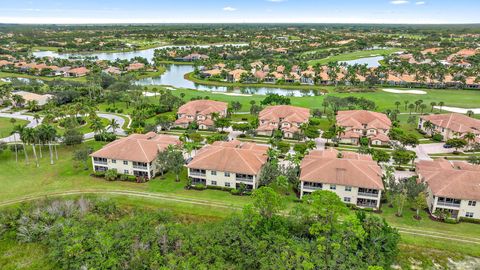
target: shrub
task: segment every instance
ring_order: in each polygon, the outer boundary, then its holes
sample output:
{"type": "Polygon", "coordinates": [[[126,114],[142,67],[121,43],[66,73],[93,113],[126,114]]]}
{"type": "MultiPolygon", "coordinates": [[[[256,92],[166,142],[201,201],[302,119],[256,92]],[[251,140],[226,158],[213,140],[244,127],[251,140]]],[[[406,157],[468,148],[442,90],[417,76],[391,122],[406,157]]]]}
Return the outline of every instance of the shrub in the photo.
{"type": "Polygon", "coordinates": [[[480,224],[480,220],[478,219],[471,218],[465,217],[460,217],[460,222],[465,222],[469,223],[480,224]]]}
{"type": "Polygon", "coordinates": [[[9,146],[11,152],[12,150],[12,152],[19,151],[23,151],[23,145],[21,144],[14,144],[9,146]]]}
{"type": "Polygon", "coordinates": [[[443,140],[443,136],[441,134],[435,133],[437,134],[434,134],[431,138],[433,141],[440,142],[443,140]]]}
{"type": "Polygon", "coordinates": [[[242,194],[241,193],[240,191],[236,189],[232,189],[231,191],[230,189],[230,193],[233,195],[234,195],[238,196],[242,194]]]}
{"type": "Polygon", "coordinates": [[[122,181],[127,181],[128,179],[128,175],[126,174],[120,174],[119,176],[119,180],[122,181]]]}
{"type": "Polygon", "coordinates": [[[116,140],[117,137],[116,134],[104,132],[105,133],[95,134],[94,137],[95,141],[111,142],[115,140],[116,140]]]}
{"type": "Polygon", "coordinates": [[[108,181],[114,181],[118,178],[118,174],[116,170],[112,169],[110,169],[105,172],[105,179],[108,181]]]}
{"type": "Polygon", "coordinates": [[[205,188],[214,190],[229,191],[233,189],[229,187],[215,186],[211,186],[209,185],[205,188]]]}
{"type": "Polygon", "coordinates": [[[123,113],[125,111],[123,109],[119,109],[118,108],[117,113],[123,113]]]}
{"type": "Polygon", "coordinates": [[[96,177],[103,177],[101,178],[105,177],[105,172],[101,171],[96,171],[92,174],[96,177]]]}
{"type": "Polygon", "coordinates": [[[445,220],[444,218],[444,222],[448,224],[458,224],[459,222],[458,220],[450,218],[446,218],[445,220]]]}
{"type": "Polygon", "coordinates": [[[207,187],[203,184],[197,184],[193,186],[190,187],[194,190],[205,190],[207,187]]]}

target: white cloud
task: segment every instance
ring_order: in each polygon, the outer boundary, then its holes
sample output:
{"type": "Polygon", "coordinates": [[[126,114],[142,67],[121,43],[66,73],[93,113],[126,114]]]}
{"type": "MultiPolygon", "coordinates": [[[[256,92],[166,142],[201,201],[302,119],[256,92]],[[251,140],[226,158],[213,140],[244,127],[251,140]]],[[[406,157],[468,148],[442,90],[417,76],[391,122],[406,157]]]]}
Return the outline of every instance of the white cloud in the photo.
{"type": "Polygon", "coordinates": [[[427,3],[424,1],[418,1],[414,4],[417,5],[423,5],[427,3]]]}
{"type": "Polygon", "coordinates": [[[237,9],[233,7],[227,6],[228,7],[224,7],[223,10],[226,11],[230,12],[234,11],[238,10],[237,9]]]}
{"type": "Polygon", "coordinates": [[[397,5],[399,5],[408,4],[409,2],[410,1],[402,0],[394,0],[389,2],[392,4],[397,5]]]}

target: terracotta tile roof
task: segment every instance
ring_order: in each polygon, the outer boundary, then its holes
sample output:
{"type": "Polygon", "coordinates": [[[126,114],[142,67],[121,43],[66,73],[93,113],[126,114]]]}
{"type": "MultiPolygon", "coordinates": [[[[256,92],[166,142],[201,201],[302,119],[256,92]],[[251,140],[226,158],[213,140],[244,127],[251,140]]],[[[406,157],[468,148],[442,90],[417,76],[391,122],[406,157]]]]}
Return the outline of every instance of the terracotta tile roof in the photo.
{"type": "Polygon", "coordinates": [[[465,162],[450,162],[443,159],[432,161],[424,161],[418,162],[416,166],[417,172],[421,178],[420,181],[424,181],[432,191],[433,195],[438,196],[458,199],[473,200],[480,200],[480,166],[476,165],[472,165],[465,162]]]}
{"type": "Polygon", "coordinates": [[[225,172],[240,173],[244,174],[257,175],[260,171],[262,167],[267,161],[267,151],[269,147],[252,143],[243,143],[236,140],[228,142],[215,142],[214,144],[205,146],[201,149],[187,166],[189,168],[211,170],[225,172]]]}
{"type": "Polygon", "coordinates": [[[301,123],[308,122],[310,115],[310,110],[306,108],[298,107],[287,105],[279,105],[275,106],[269,106],[262,110],[259,114],[259,121],[265,120],[271,122],[280,122],[280,120],[287,122],[294,122],[301,123]]]}
{"type": "Polygon", "coordinates": [[[144,68],[145,68],[145,64],[137,62],[135,63],[131,63],[127,68],[128,71],[132,71],[137,70],[144,68]]]}
{"type": "Polygon", "coordinates": [[[241,75],[244,73],[249,73],[245,70],[243,69],[236,69],[231,71],[230,70],[229,75],[231,75],[233,77],[235,81],[239,81],[241,79],[241,75]]]}
{"type": "Polygon", "coordinates": [[[322,151],[316,150],[309,153],[302,161],[300,179],[302,181],[335,184],[346,186],[351,186],[383,190],[382,171],[376,162],[369,156],[351,152],[343,152],[341,158],[338,157],[339,151],[332,149],[322,151]]]}
{"type": "Polygon", "coordinates": [[[382,133],[377,133],[379,134],[369,136],[369,138],[372,142],[374,140],[378,140],[382,142],[389,142],[390,140],[390,138],[386,135],[382,133]]]}
{"type": "Polygon", "coordinates": [[[38,105],[42,106],[46,104],[48,101],[49,100],[55,96],[48,94],[44,94],[42,95],[34,93],[23,91],[16,91],[11,93],[14,94],[22,96],[25,101],[37,101],[38,103],[38,105]]]}
{"type": "Polygon", "coordinates": [[[77,67],[79,68],[74,68],[69,70],[68,72],[71,73],[80,75],[89,73],[91,71],[84,67],[77,67]]]}
{"type": "Polygon", "coordinates": [[[391,121],[385,114],[381,113],[363,110],[351,110],[347,111],[339,111],[336,117],[337,125],[345,127],[350,127],[362,129],[364,128],[364,125],[366,125],[366,128],[383,129],[390,129],[391,125],[391,121]]]}
{"type": "Polygon", "coordinates": [[[449,129],[455,132],[464,133],[472,132],[478,134],[480,133],[480,120],[475,119],[462,114],[454,113],[450,113],[448,114],[440,114],[436,115],[420,116],[425,121],[429,121],[433,124],[440,127],[444,128],[449,129]]]}
{"type": "Polygon", "coordinates": [[[92,157],[100,157],[110,159],[124,160],[140,162],[150,162],[156,159],[158,153],[166,149],[170,145],[180,145],[180,141],[177,136],[164,135],[160,135],[153,132],[150,132],[146,134],[133,134],[127,137],[116,140],[108,144],[101,149],[91,154],[92,157]]]}
{"type": "Polygon", "coordinates": [[[227,110],[228,106],[228,103],[211,100],[195,100],[187,103],[181,106],[178,110],[178,114],[196,115],[199,114],[204,115],[208,115],[214,112],[221,112],[227,110]]]}

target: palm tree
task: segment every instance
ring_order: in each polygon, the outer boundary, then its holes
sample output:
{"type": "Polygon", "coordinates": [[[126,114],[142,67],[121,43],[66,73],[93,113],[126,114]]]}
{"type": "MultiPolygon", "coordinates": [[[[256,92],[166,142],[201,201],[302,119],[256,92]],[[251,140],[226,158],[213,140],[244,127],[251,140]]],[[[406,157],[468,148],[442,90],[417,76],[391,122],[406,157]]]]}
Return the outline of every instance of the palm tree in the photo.
{"type": "Polygon", "coordinates": [[[16,137],[15,124],[17,120],[15,118],[11,118],[10,121],[10,122],[13,126],[13,129],[11,135],[12,133],[13,137],[15,152],[16,161],[18,164],[18,152],[16,140],[16,137]]]}
{"type": "Polygon", "coordinates": [[[442,109],[442,107],[446,104],[442,101],[438,103],[439,108],[440,106],[440,112],[442,109]]]}
{"type": "Polygon", "coordinates": [[[112,118],[110,123],[110,127],[112,131],[112,133],[116,134],[115,133],[116,129],[118,129],[120,126],[117,121],[113,118],[112,118]]]}
{"type": "Polygon", "coordinates": [[[434,109],[437,104],[436,102],[432,102],[430,103],[431,107],[431,111],[432,113],[434,109]]]}
{"type": "Polygon", "coordinates": [[[415,105],[413,104],[409,104],[408,107],[410,111],[410,116],[412,113],[413,109],[415,109],[415,105]]]}
{"type": "Polygon", "coordinates": [[[405,106],[405,111],[406,111],[408,107],[407,107],[409,103],[409,100],[405,100],[404,102],[405,106]]]}
{"type": "Polygon", "coordinates": [[[97,117],[93,119],[91,124],[90,127],[94,132],[96,134],[102,133],[103,132],[105,127],[104,126],[103,122],[101,121],[99,117],[97,117]]]}
{"type": "Polygon", "coordinates": [[[40,115],[36,113],[37,114],[34,114],[33,118],[34,118],[37,124],[38,124],[40,119],[41,119],[40,115]]]}
{"type": "Polygon", "coordinates": [[[400,101],[396,101],[395,104],[397,110],[398,110],[400,105],[401,105],[401,102],[400,101]]]}
{"type": "Polygon", "coordinates": [[[469,144],[470,145],[475,141],[476,137],[474,133],[470,132],[466,133],[463,137],[463,139],[465,139],[469,144]]]}
{"type": "Polygon", "coordinates": [[[19,125],[17,125],[14,130],[15,131],[20,134],[20,140],[22,141],[23,151],[24,151],[25,159],[26,163],[29,164],[29,158],[26,149],[26,144],[28,141],[28,139],[25,132],[26,127],[19,125]]]}

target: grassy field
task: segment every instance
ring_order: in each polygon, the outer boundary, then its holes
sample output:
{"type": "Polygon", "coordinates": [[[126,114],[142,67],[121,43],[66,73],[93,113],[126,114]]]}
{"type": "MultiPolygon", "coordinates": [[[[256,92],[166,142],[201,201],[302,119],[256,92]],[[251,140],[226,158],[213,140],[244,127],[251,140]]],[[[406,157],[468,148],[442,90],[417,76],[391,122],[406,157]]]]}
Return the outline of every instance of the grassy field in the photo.
{"type": "MultiPolygon", "coordinates": [[[[13,129],[13,126],[11,122],[10,123],[10,118],[6,118],[0,117],[0,138],[6,137],[10,135],[13,129]]],[[[28,124],[28,121],[17,119],[16,120],[15,125],[23,125],[28,124]]]]}
{"type": "Polygon", "coordinates": [[[330,62],[335,62],[355,60],[362,58],[369,57],[384,55],[388,55],[402,50],[397,48],[392,48],[390,49],[385,49],[367,50],[359,51],[337,55],[331,56],[326,58],[308,61],[309,66],[310,65],[323,64],[321,65],[326,64],[330,62]]]}
{"type": "MultiPolygon", "coordinates": [[[[250,202],[250,197],[244,197],[234,196],[227,192],[212,190],[197,191],[184,189],[186,182],[186,171],[181,172],[180,182],[175,182],[173,174],[166,174],[164,178],[159,177],[147,183],[111,182],[89,176],[92,171],[74,165],[72,158],[72,153],[77,147],[61,147],[59,149],[59,160],[53,165],[49,165],[48,150],[44,149],[44,156],[41,160],[39,169],[35,167],[30,147],[28,148],[31,161],[29,165],[24,164],[23,153],[19,153],[19,163],[15,163],[14,154],[9,151],[4,151],[0,156],[0,203],[28,196],[39,196],[70,191],[107,192],[123,191],[136,193],[141,192],[165,197],[166,199],[136,196],[127,196],[123,194],[101,194],[98,196],[108,196],[129,207],[135,206],[166,210],[183,215],[198,217],[203,220],[211,220],[225,217],[250,202]],[[205,202],[212,205],[197,204],[198,201],[205,202]],[[220,208],[219,204],[234,208],[220,208]]],[[[431,262],[430,253],[434,252],[447,254],[451,258],[460,258],[467,255],[480,257],[480,245],[471,243],[463,243],[447,240],[450,238],[472,240],[472,236],[480,236],[480,226],[476,224],[463,223],[457,224],[448,224],[436,222],[429,219],[426,212],[421,212],[422,220],[413,219],[414,212],[407,204],[402,218],[395,217],[395,210],[384,204],[380,215],[386,219],[388,223],[400,229],[402,237],[401,245],[402,253],[398,261],[409,261],[405,256],[413,256],[427,265],[431,262]],[[447,239],[435,238],[419,235],[426,232],[436,234],[447,239]],[[410,247],[414,247],[417,252],[412,255],[410,247]]],[[[0,243],[0,269],[13,269],[20,264],[30,265],[30,269],[43,268],[46,259],[38,254],[26,258],[27,251],[42,250],[44,246],[19,244],[3,239],[0,243]]],[[[98,149],[104,144],[90,141],[85,144],[93,149],[98,149]]],[[[294,206],[293,197],[287,198],[289,207],[294,206]]]]}
{"type": "MultiPolygon", "coordinates": [[[[78,130],[83,134],[85,134],[93,131],[90,127],[91,123],[89,118],[87,117],[85,117],[86,122],[85,123],[85,124],[79,127],[78,130]]],[[[53,125],[57,131],[58,135],[63,135],[65,131],[66,130],[57,123],[55,124],[53,124],[53,125]]],[[[110,123],[110,121],[108,119],[104,118],[100,118],[101,122],[103,123],[104,127],[107,127],[110,123]]]]}

